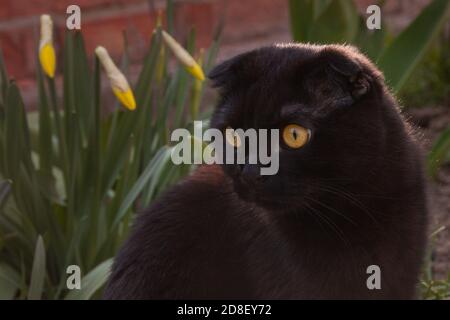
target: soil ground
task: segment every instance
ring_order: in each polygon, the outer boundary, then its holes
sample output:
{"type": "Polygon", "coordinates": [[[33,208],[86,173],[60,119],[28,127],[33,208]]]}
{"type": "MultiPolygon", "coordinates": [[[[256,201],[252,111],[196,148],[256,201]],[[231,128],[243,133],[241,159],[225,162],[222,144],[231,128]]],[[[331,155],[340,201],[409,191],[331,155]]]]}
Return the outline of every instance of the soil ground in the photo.
{"type": "MultiPolygon", "coordinates": [[[[428,179],[428,192],[429,214],[430,219],[429,230],[430,234],[439,228],[444,227],[446,228],[437,234],[435,243],[432,248],[433,252],[432,257],[432,270],[436,279],[446,279],[450,271],[450,165],[448,164],[441,167],[435,180],[428,179]]],[[[427,107],[418,109],[408,109],[405,113],[412,123],[416,125],[422,134],[421,142],[425,150],[428,152],[440,134],[450,123],[450,107],[427,107]]]]}

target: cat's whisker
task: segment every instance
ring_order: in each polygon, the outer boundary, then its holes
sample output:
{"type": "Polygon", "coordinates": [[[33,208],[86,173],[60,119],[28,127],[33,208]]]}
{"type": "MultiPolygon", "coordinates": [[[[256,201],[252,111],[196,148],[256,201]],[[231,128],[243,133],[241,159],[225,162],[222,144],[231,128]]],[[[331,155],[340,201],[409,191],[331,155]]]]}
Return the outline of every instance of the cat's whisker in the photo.
{"type": "Polygon", "coordinates": [[[349,242],[346,238],[344,232],[340,229],[338,225],[324,215],[317,209],[305,202],[304,204],[309,210],[313,211],[313,214],[318,217],[333,231],[337,235],[340,240],[342,240],[347,247],[351,247],[349,242]]]}
{"type": "Polygon", "coordinates": [[[304,196],[309,200],[314,202],[326,209],[333,212],[339,216],[343,218],[354,225],[357,226],[357,224],[356,222],[334,208],[331,207],[322,202],[310,197],[304,196]]]}
{"type": "Polygon", "coordinates": [[[378,224],[378,222],[374,215],[370,212],[370,210],[355,197],[351,195],[351,194],[344,191],[338,189],[334,189],[334,188],[330,186],[324,187],[325,186],[320,186],[320,190],[334,194],[338,196],[341,196],[346,199],[350,201],[360,209],[371,218],[374,222],[378,224]]]}

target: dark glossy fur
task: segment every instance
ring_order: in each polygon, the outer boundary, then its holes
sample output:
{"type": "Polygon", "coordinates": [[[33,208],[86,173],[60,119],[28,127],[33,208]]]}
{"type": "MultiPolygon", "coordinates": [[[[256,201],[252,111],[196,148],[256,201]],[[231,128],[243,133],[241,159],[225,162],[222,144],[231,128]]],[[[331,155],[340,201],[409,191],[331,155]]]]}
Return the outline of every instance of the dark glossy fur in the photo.
{"type": "Polygon", "coordinates": [[[220,88],[222,97],[211,120],[211,126],[217,128],[281,128],[294,122],[312,130],[312,137],[307,145],[295,151],[282,146],[279,174],[261,179],[255,170],[244,170],[239,166],[201,166],[193,174],[164,194],[144,213],[138,216],[130,237],[117,256],[104,296],[108,299],[248,298],[327,299],[373,299],[380,298],[395,299],[414,298],[425,242],[426,206],[421,156],[410,129],[400,113],[394,99],[386,88],[382,75],[367,58],[351,47],[335,46],[283,45],[264,48],[240,55],[217,66],[209,75],[215,86],[220,88]],[[381,268],[381,290],[369,290],[366,285],[368,266],[376,264],[381,268]]]}

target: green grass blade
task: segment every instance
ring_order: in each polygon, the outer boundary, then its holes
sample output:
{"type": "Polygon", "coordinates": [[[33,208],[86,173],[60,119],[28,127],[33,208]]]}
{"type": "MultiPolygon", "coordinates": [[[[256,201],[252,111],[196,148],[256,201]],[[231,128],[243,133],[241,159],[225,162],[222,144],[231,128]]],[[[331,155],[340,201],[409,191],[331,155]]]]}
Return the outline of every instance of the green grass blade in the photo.
{"type": "Polygon", "coordinates": [[[313,2],[313,5],[314,19],[317,19],[328,7],[331,4],[332,0],[315,0],[311,2],[313,2]]]}
{"type": "Polygon", "coordinates": [[[5,98],[8,86],[8,76],[6,70],[6,68],[4,63],[3,54],[1,48],[0,49],[0,113],[2,107],[4,103],[5,98]]]}
{"type": "Polygon", "coordinates": [[[23,127],[21,111],[19,103],[20,103],[19,92],[17,87],[14,83],[10,85],[7,95],[6,104],[6,116],[5,139],[5,153],[2,155],[5,157],[6,173],[7,177],[14,180],[19,174],[19,169],[21,161],[21,150],[22,146],[21,129],[23,127]]]}
{"type": "Polygon", "coordinates": [[[161,33],[161,29],[156,29],[152,37],[148,52],[144,60],[144,63],[135,88],[136,100],[138,108],[146,101],[146,96],[150,94],[151,85],[156,73],[157,66],[158,60],[159,62],[158,56],[159,56],[162,43],[161,33]]]}
{"type": "Polygon", "coordinates": [[[74,87],[73,89],[76,94],[74,98],[75,108],[79,115],[78,120],[78,126],[80,129],[81,142],[82,146],[86,146],[88,137],[88,127],[94,110],[92,107],[92,75],[88,63],[88,59],[85,48],[83,36],[81,32],[75,32],[74,39],[74,59],[73,63],[74,67],[73,82],[74,87]]]}
{"type": "Polygon", "coordinates": [[[45,91],[44,77],[40,68],[37,68],[38,101],[39,119],[39,168],[44,175],[48,177],[52,176],[52,126],[47,95],[45,91]]]}
{"type": "Polygon", "coordinates": [[[47,81],[49,92],[52,110],[54,127],[56,131],[56,135],[58,139],[58,147],[57,152],[54,152],[57,156],[60,167],[63,173],[64,183],[67,184],[68,176],[67,178],[68,166],[68,160],[66,138],[66,131],[65,126],[67,125],[62,117],[62,113],[58,105],[57,98],[56,87],[54,79],[47,77],[47,81]]]}
{"type": "Polygon", "coordinates": [[[0,213],[6,203],[11,191],[11,181],[7,180],[3,180],[5,181],[0,181],[0,213]]]}
{"type": "Polygon", "coordinates": [[[110,206],[109,207],[109,214],[108,216],[110,223],[107,228],[110,228],[115,218],[119,208],[122,202],[128,191],[127,187],[130,182],[130,174],[132,164],[134,139],[130,139],[130,142],[125,152],[126,156],[126,160],[121,174],[121,178],[117,181],[114,192],[114,197],[110,206]]]}
{"type": "Polygon", "coordinates": [[[294,40],[298,42],[308,42],[310,29],[312,25],[313,19],[313,1],[309,0],[289,0],[289,4],[290,22],[291,30],[294,40]]]}
{"type": "MultiPolygon", "coordinates": [[[[163,184],[164,180],[166,180],[173,170],[175,165],[171,165],[170,159],[169,155],[160,161],[155,169],[154,173],[146,189],[143,193],[142,198],[142,206],[147,207],[155,194],[156,187],[161,188],[163,184]]],[[[172,147],[168,151],[169,154],[172,150],[172,147]]],[[[163,190],[158,190],[161,191],[163,190]]]]}
{"type": "Polygon", "coordinates": [[[172,0],[167,0],[166,5],[166,9],[167,25],[167,29],[169,33],[169,34],[173,34],[174,30],[174,1],[172,0]]]}
{"type": "Polygon", "coordinates": [[[423,56],[434,36],[440,29],[448,13],[450,5],[450,1],[446,0],[433,0],[421,13],[394,41],[391,45],[384,50],[378,62],[379,66],[383,71],[388,83],[396,93],[399,91],[417,64],[423,56]]]}
{"type": "Polygon", "coordinates": [[[30,285],[28,293],[28,300],[39,300],[41,299],[44,287],[44,281],[46,277],[46,255],[44,243],[42,237],[38,235],[35,251],[31,277],[30,285]]]}
{"type": "MultiPolygon", "coordinates": [[[[187,73],[184,68],[180,68],[175,75],[180,78],[177,84],[177,88],[175,94],[175,113],[173,123],[174,128],[178,128],[182,125],[183,117],[185,114],[185,107],[189,92],[188,83],[191,82],[195,84],[195,82],[203,82],[197,79],[193,79],[190,82],[191,78],[187,73]]],[[[187,51],[193,56],[194,56],[196,36],[195,31],[191,30],[187,43],[187,51]]],[[[191,102],[191,109],[195,108],[191,102]]],[[[199,64],[202,65],[202,63],[199,64]]]]}
{"type": "Polygon", "coordinates": [[[0,300],[6,300],[13,299],[21,286],[20,283],[20,277],[16,270],[3,263],[0,263],[0,300]]]}
{"type": "Polygon", "coordinates": [[[318,18],[314,22],[314,26],[310,29],[308,41],[318,43],[352,43],[357,35],[358,30],[359,16],[355,5],[353,1],[343,0],[334,0],[326,8],[318,18]]]}
{"type": "Polygon", "coordinates": [[[369,30],[366,26],[366,21],[365,17],[360,16],[359,31],[354,43],[361,51],[369,56],[373,61],[377,61],[377,60],[385,46],[388,33],[385,26],[383,24],[380,30],[369,30]]]}
{"type": "Polygon", "coordinates": [[[164,162],[166,157],[170,157],[170,149],[164,146],[147,165],[140,176],[137,180],[124,199],[119,209],[113,224],[113,229],[118,225],[140,193],[146,185],[151,177],[154,175],[161,161],[164,162]]]}
{"type": "Polygon", "coordinates": [[[76,93],[74,90],[75,86],[73,82],[74,82],[74,75],[75,71],[74,60],[74,33],[68,30],[65,34],[64,57],[64,69],[63,88],[63,92],[65,123],[65,135],[69,141],[69,136],[73,128],[70,124],[70,119],[69,115],[75,112],[75,97],[76,93]]]}
{"type": "Polygon", "coordinates": [[[450,126],[445,130],[444,130],[434,144],[428,156],[427,161],[427,166],[428,174],[432,177],[436,177],[439,168],[443,163],[446,158],[450,152],[450,126]]]}

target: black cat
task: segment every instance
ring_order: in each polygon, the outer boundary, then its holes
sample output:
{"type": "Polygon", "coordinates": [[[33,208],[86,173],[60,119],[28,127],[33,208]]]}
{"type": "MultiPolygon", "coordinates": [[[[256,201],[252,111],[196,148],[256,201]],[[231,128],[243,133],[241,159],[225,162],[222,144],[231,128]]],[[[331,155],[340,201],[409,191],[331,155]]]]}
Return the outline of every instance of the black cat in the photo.
{"type": "Polygon", "coordinates": [[[160,197],[146,212],[138,216],[132,232],[117,257],[104,295],[105,299],[213,299],[220,298],[241,299],[407,299],[416,297],[416,286],[425,245],[426,206],[421,156],[409,126],[404,120],[394,99],[386,87],[381,72],[364,56],[353,47],[333,45],[320,46],[295,44],[287,44],[262,48],[235,57],[214,68],[210,74],[213,84],[221,89],[221,99],[211,120],[211,127],[223,130],[227,128],[276,128],[280,130],[279,172],[275,175],[261,176],[257,165],[202,165],[190,176],[160,197]],[[380,266],[381,289],[368,289],[368,268],[372,265],[380,266]]]}

